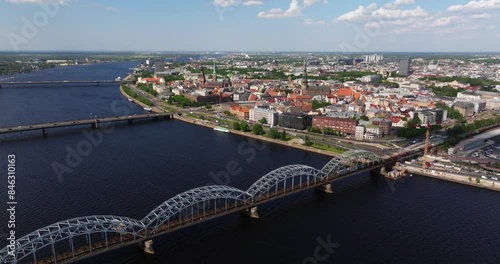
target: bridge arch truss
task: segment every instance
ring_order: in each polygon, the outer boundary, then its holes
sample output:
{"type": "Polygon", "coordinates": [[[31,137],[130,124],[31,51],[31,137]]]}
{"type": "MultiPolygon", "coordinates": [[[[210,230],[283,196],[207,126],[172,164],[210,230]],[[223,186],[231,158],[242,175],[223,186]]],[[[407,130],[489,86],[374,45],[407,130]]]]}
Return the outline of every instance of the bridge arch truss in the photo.
{"type": "Polygon", "coordinates": [[[55,262],[59,261],[62,255],[59,253],[64,252],[67,258],[75,258],[79,255],[108,248],[113,245],[141,239],[145,236],[144,225],[139,221],[125,217],[113,216],[88,216],[62,221],[37,230],[17,240],[13,254],[9,253],[10,249],[7,247],[0,251],[0,263],[10,263],[14,264],[34,261],[35,264],[42,259],[50,259],[55,262]]]}
{"type": "Polygon", "coordinates": [[[251,196],[249,203],[254,203],[270,196],[275,196],[282,192],[284,192],[310,185],[311,184],[315,184],[318,180],[318,170],[312,167],[304,165],[288,165],[269,172],[254,183],[246,192],[251,196]]]}
{"type": "Polygon", "coordinates": [[[219,212],[230,210],[246,204],[248,200],[249,194],[239,189],[227,186],[221,186],[213,185],[211,186],[206,186],[190,190],[177,195],[164,202],[149,213],[142,221],[148,229],[149,234],[155,234],[165,228],[169,229],[176,226],[181,225],[187,221],[195,221],[210,216],[219,212]]]}

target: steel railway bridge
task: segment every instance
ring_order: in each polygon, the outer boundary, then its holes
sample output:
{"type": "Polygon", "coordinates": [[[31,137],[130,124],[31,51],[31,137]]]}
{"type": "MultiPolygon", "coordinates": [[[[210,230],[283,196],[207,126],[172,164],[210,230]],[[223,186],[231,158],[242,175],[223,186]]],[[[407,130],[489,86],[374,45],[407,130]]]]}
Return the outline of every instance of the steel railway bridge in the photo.
{"type": "Polygon", "coordinates": [[[205,186],[186,191],[169,199],[154,209],[141,220],[109,215],[83,217],[66,220],[44,227],[16,240],[14,244],[3,248],[0,252],[0,263],[38,263],[42,264],[55,263],[70,263],[118,248],[140,243],[148,253],[152,253],[151,243],[154,237],[161,235],[225,215],[237,212],[243,212],[253,218],[258,218],[257,205],[313,188],[319,188],[326,192],[331,192],[331,183],[336,180],[363,172],[382,167],[384,162],[382,158],[370,152],[358,150],[347,152],[329,161],[323,168],[319,169],[304,165],[290,165],[279,168],[268,173],[258,180],[246,190],[242,190],[228,186],[205,186]]]}

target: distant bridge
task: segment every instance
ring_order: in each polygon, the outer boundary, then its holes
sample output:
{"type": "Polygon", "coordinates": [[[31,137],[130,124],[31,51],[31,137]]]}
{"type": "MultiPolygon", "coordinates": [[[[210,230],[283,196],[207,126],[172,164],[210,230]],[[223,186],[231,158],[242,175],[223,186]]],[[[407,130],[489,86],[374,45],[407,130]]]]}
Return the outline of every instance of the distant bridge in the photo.
{"type": "Polygon", "coordinates": [[[76,126],[89,125],[94,129],[98,128],[100,123],[105,123],[123,121],[127,121],[128,123],[132,123],[136,120],[152,119],[156,120],[163,119],[168,119],[172,118],[172,113],[149,113],[151,114],[146,114],[126,116],[106,117],[107,118],[92,119],[69,121],[59,122],[40,124],[35,124],[31,125],[14,127],[0,128],[0,135],[3,134],[23,132],[35,130],[41,130],[44,136],[48,136],[48,129],[66,127],[76,126]]]}
{"type": "Polygon", "coordinates": [[[5,85],[41,85],[62,84],[95,84],[98,86],[101,84],[129,83],[127,81],[117,80],[86,80],[76,81],[64,80],[62,81],[22,81],[4,82],[0,82],[0,88],[5,85]]]}
{"type": "Polygon", "coordinates": [[[330,160],[323,168],[318,169],[305,165],[290,165],[279,168],[268,173],[258,180],[246,190],[221,185],[206,186],[193,189],[174,196],[155,208],[141,220],[109,215],[100,216],[96,215],[65,220],[40,229],[18,239],[12,249],[8,247],[0,250],[0,263],[38,263],[42,264],[55,263],[69,263],[77,261],[132,244],[143,243],[146,252],[152,252],[151,239],[158,236],[212,219],[236,212],[244,212],[254,218],[258,218],[257,205],[310,189],[319,188],[326,192],[331,192],[331,182],[343,178],[382,167],[383,159],[368,151],[350,151],[330,160]]]}

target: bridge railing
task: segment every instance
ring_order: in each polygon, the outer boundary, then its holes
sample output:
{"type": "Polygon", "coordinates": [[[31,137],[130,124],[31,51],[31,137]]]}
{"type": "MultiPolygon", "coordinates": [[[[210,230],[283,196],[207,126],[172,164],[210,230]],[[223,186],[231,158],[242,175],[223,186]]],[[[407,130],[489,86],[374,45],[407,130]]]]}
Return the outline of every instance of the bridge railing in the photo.
{"type": "Polygon", "coordinates": [[[0,263],[60,263],[103,252],[135,242],[142,241],[154,236],[200,222],[205,220],[253,206],[260,203],[306,189],[324,184],[359,170],[367,169],[381,164],[381,160],[378,156],[365,152],[356,151],[334,158],[320,170],[304,165],[291,165],[282,167],[272,171],[263,176],[245,191],[230,186],[206,186],[186,191],[171,198],[154,209],[140,221],[124,217],[110,216],[92,216],[72,219],[59,222],[38,230],[23,237],[18,240],[12,257],[9,247],[0,250],[0,263]]]}

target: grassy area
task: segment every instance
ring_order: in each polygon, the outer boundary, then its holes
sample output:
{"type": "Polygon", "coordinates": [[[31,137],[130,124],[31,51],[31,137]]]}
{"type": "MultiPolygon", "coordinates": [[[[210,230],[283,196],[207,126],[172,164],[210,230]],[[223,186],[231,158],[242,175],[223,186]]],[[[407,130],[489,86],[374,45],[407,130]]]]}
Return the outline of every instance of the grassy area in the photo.
{"type": "Polygon", "coordinates": [[[311,146],[314,148],[318,149],[332,152],[340,154],[344,153],[345,151],[346,150],[342,149],[335,147],[334,147],[324,144],[315,143],[311,146]]]}
{"type": "Polygon", "coordinates": [[[144,97],[141,96],[134,92],[129,88],[125,85],[122,85],[122,88],[125,93],[135,99],[143,103],[148,106],[153,106],[154,104],[149,100],[144,97]]]}

